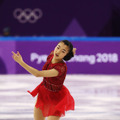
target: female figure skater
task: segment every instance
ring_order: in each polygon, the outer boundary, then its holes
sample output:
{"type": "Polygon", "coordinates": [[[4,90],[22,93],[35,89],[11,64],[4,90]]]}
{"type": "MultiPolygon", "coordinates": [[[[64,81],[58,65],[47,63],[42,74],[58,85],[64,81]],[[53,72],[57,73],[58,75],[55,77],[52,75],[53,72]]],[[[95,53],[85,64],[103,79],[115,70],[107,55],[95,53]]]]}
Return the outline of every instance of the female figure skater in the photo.
{"type": "Polygon", "coordinates": [[[45,120],[45,117],[47,117],[47,120],[59,120],[60,118],[61,117],[65,115],[65,111],[72,110],[74,110],[74,106],[75,106],[74,100],[69,91],[63,84],[66,76],[67,68],[67,67],[64,61],[63,60],[67,61],[71,59],[74,55],[76,51],[76,48],[73,48],[73,45],[67,40],[62,40],[64,41],[60,41],[53,51],[50,54],[47,58],[47,61],[43,67],[42,71],[40,71],[28,65],[23,61],[22,57],[19,52],[15,53],[12,50],[13,55],[14,56],[12,56],[15,61],[30,73],[37,77],[43,77],[43,80],[32,92],[28,91],[33,97],[37,95],[38,94],[36,102],[34,109],[34,120],[45,120]]]}

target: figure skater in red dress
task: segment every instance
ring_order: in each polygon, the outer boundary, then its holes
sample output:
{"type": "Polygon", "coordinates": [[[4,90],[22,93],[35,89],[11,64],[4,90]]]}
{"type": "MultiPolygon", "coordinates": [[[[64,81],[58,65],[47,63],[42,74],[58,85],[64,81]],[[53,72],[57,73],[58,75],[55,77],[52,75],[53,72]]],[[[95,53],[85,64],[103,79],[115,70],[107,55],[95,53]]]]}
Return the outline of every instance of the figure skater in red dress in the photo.
{"type": "Polygon", "coordinates": [[[67,61],[71,59],[74,55],[76,51],[76,48],[73,48],[73,45],[67,40],[62,40],[64,41],[60,41],[55,48],[50,54],[47,58],[47,60],[41,71],[38,70],[28,65],[23,61],[22,57],[19,52],[15,53],[12,50],[13,55],[12,56],[14,60],[26,70],[33,75],[37,77],[43,77],[43,80],[32,92],[28,91],[34,98],[37,94],[37,98],[34,109],[34,120],[45,120],[45,117],[47,117],[47,120],[60,120],[60,116],[61,117],[65,116],[65,111],[72,110],[74,110],[75,104],[74,100],[69,91],[63,84],[66,76],[67,68],[66,64],[65,64],[64,60],[67,61]]]}

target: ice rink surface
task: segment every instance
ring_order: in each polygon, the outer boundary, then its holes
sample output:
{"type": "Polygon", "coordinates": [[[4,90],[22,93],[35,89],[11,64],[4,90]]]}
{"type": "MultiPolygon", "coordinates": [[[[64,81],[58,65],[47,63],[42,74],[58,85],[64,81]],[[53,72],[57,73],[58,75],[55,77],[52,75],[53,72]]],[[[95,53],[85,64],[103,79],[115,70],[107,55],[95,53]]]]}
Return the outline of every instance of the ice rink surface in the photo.
{"type": "MultiPolygon", "coordinates": [[[[110,76],[104,75],[67,75],[64,85],[68,88],[75,100],[75,111],[70,111],[66,112],[66,116],[61,118],[61,120],[120,120],[120,76],[116,75],[108,75],[110,76]]],[[[37,78],[31,75],[26,74],[28,75],[0,75],[0,120],[33,120],[33,110],[36,99],[36,97],[34,98],[29,94],[27,93],[27,89],[28,90],[32,91],[42,80],[42,78],[37,78]]]]}

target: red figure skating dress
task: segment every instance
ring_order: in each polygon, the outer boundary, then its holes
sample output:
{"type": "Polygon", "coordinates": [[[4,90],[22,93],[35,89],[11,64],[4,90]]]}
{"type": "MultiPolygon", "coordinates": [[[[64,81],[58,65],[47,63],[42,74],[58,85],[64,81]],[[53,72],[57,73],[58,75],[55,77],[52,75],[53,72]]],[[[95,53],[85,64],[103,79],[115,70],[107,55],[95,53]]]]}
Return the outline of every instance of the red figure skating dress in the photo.
{"type": "Polygon", "coordinates": [[[28,91],[33,97],[37,95],[38,93],[37,101],[35,105],[36,108],[40,108],[42,111],[44,117],[51,116],[60,116],[60,117],[65,115],[65,111],[72,110],[74,110],[75,103],[74,100],[69,91],[63,84],[66,76],[67,68],[66,64],[64,62],[52,64],[51,61],[53,57],[53,50],[50,55],[47,57],[47,61],[43,67],[43,70],[56,69],[59,73],[57,77],[44,77],[43,80],[32,92],[28,91]]]}

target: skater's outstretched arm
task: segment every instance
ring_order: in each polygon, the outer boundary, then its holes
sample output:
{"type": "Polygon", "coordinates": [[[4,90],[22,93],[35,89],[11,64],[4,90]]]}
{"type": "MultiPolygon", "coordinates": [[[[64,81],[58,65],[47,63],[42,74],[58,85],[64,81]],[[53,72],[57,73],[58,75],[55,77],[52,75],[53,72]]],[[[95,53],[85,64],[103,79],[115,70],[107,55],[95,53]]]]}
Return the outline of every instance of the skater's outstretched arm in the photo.
{"type": "Polygon", "coordinates": [[[37,77],[54,77],[58,76],[59,72],[55,69],[48,70],[44,70],[40,71],[30,66],[23,61],[22,57],[18,51],[16,52],[18,53],[14,53],[12,50],[12,54],[14,54],[12,56],[15,61],[26,70],[33,75],[37,77]]]}

